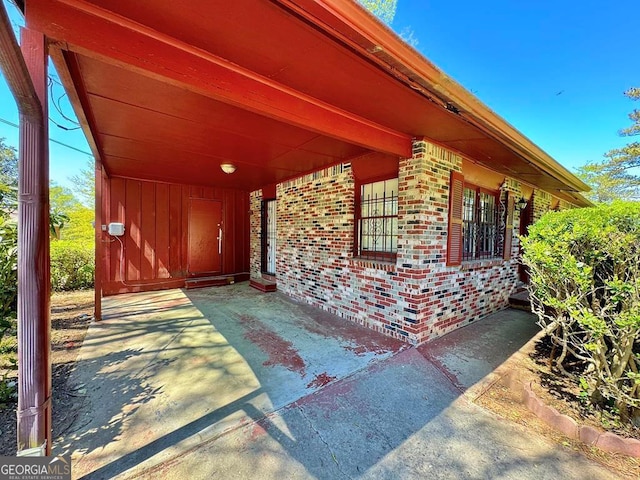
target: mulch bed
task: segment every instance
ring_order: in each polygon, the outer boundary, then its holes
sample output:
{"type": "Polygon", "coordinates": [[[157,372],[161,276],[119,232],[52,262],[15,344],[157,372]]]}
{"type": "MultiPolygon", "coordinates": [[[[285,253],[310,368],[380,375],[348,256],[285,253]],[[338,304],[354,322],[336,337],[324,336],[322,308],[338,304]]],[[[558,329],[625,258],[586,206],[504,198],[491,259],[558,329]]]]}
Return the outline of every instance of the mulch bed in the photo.
{"type": "MultiPolygon", "coordinates": [[[[52,388],[53,392],[52,407],[53,439],[57,438],[69,428],[81,406],[83,398],[68,382],[69,377],[75,366],[78,350],[81,346],[88,327],[93,318],[94,300],[94,291],[78,291],[80,292],[57,293],[52,296],[51,332],[52,364],[52,388]]],[[[15,455],[17,450],[16,439],[16,414],[17,402],[12,402],[0,408],[0,455],[11,456],[15,455]]],[[[0,365],[0,375],[6,373],[10,376],[17,376],[17,371],[6,369],[10,355],[15,357],[15,352],[4,355],[3,361],[0,365]]]]}
{"type": "Polygon", "coordinates": [[[622,425],[609,415],[586,405],[580,398],[580,387],[577,378],[580,372],[578,364],[569,364],[567,369],[575,378],[564,377],[551,371],[549,364],[549,355],[551,351],[551,344],[548,338],[544,337],[536,342],[529,345],[500,368],[511,378],[519,380],[520,388],[514,388],[509,381],[499,381],[494,383],[475,400],[477,404],[501,416],[543,436],[561,448],[578,452],[618,473],[623,478],[640,478],[640,459],[617,453],[606,452],[568,437],[546,424],[523,404],[521,384],[531,382],[534,393],[547,405],[572,418],[580,425],[591,426],[603,432],[610,432],[629,438],[640,439],[640,430],[630,425],[622,425]]]}

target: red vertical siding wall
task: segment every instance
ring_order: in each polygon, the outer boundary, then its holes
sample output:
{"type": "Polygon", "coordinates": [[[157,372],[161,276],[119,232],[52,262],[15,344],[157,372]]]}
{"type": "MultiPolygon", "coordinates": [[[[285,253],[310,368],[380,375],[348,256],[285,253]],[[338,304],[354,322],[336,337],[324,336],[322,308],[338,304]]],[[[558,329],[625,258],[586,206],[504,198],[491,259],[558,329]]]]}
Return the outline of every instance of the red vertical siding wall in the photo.
{"type": "Polygon", "coordinates": [[[103,268],[103,291],[105,295],[120,293],[182,287],[187,274],[188,238],[189,231],[188,216],[190,198],[201,198],[221,200],[223,210],[223,225],[222,274],[249,272],[249,198],[247,192],[236,190],[162,183],[115,177],[103,180],[102,216],[104,225],[114,222],[125,223],[125,235],[119,240],[103,231],[102,238],[105,248],[103,268]],[[124,249],[124,264],[120,263],[124,249]]]}

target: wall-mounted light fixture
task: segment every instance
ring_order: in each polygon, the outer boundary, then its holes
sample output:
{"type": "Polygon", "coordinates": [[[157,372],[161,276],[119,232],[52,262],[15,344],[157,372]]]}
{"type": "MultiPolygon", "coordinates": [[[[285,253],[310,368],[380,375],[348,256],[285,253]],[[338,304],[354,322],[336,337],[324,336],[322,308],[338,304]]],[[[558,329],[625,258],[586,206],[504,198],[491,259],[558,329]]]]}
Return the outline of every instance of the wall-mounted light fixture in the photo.
{"type": "Polygon", "coordinates": [[[235,172],[236,168],[236,167],[234,164],[230,163],[224,163],[220,165],[220,167],[225,174],[231,174],[235,172]]]}
{"type": "Polygon", "coordinates": [[[522,197],[516,202],[515,206],[517,210],[517,211],[521,211],[525,209],[527,206],[527,200],[522,197]]]}

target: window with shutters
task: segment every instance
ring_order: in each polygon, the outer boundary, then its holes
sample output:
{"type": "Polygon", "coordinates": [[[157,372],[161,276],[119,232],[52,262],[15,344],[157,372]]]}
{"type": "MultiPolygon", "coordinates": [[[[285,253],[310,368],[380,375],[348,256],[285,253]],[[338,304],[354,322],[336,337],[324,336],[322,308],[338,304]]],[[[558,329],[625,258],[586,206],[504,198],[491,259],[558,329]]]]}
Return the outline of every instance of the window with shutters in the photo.
{"type": "Polygon", "coordinates": [[[361,184],[356,187],[356,255],[363,258],[379,260],[391,260],[395,259],[397,251],[398,225],[398,178],[393,178],[374,182],[361,184]]]}
{"type": "Polygon", "coordinates": [[[463,199],[463,207],[462,260],[494,258],[502,255],[498,250],[498,193],[487,191],[483,189],[465,184],[463,199]]]}
{"type": "Polygon", "coordinates": [[[512,233],[510,227],[510,220],[513,207],[513,200],[512,196],[507,196],[507,202],[500,207],[500,192],[487,190],[465,182],[462,174],[458,172],[452,172],[450,186],[448,246],[447,255],[447,265],[460,265],[462,261],[482,259],[510,258],[512,233]],[[507,217],[500,221],[501,214],[507,217]]]}

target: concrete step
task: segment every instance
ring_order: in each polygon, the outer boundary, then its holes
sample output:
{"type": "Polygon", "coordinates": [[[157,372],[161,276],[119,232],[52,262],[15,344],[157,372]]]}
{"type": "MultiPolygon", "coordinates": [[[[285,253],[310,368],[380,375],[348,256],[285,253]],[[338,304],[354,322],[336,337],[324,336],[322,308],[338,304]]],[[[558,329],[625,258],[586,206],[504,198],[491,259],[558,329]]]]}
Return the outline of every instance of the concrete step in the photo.
{"type": "Polygon", "coordinates": [[[530,311],[531,307],[528,290],[524,289],[519,289],[510,295],[509,300],[510,306],[513,308],[530,311]]]}
{"type": "Polygon", "coordinates": [[[233,284],[237,282],[248,280],[249,274],[247,273],[239,273],[241,274],[236,274],[216,276],[193,277],[185,279],[185,288],[188,289],[200,288],[214,286],[223,286],[233,284]]]}
{"type": "Polygon", "coordinates": [[[275,281],[268,280],[264,278],[252,278],[250,281],[250,286],[265,293],[269,292],[273,292],[277,290],[277,285],[275,281]]]}

